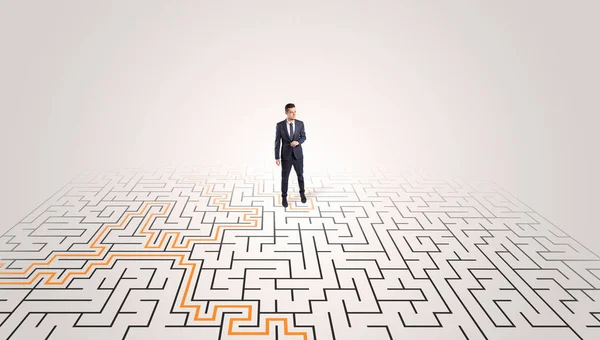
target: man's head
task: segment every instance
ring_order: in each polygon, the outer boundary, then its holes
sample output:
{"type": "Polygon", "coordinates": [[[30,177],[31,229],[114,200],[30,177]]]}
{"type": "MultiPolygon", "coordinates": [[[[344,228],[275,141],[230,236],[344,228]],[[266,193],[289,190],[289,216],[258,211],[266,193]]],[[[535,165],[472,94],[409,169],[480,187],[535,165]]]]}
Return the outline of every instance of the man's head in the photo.
{"type": "Polygon", "coordinates": [[[285,112],[287,116],[287,120],[290,121],[294,120],[296,115],[296,109],[294,104],[292,103],[288,103],[285,107],[285,112]]]}

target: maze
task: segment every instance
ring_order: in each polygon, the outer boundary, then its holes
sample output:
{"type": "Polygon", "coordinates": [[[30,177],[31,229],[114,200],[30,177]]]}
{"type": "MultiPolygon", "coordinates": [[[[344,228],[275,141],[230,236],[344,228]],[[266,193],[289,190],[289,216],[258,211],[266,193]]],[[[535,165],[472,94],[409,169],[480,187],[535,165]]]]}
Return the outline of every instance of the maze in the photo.
{"type": "Polygon", "coordinates": [[[281,207],[279,167],[265,169],[219,166],[192,167],[181,166],[152,169],[129,169],[77,176],[43,204],[0,237],[0,339],[299,339],[538,339],[600,339],[600,258],[494,183],[434,179],[423,175],[377,169],[333,171],[307,169],[304,177],[308,202],[301,204],[294,172],[290,175],[289,208],[281,207]]]}

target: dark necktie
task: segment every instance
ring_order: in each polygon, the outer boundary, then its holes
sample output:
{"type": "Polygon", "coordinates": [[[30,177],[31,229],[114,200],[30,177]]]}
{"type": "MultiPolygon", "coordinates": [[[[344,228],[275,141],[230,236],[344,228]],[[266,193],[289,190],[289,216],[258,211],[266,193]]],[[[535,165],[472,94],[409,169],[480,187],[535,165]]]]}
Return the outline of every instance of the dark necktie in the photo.
{"type": "Polygon", "coordinates": [[[294,128],[292,123],[290,123],[290,139],[294,140],[293,139],[294,135],[294,128]]]}

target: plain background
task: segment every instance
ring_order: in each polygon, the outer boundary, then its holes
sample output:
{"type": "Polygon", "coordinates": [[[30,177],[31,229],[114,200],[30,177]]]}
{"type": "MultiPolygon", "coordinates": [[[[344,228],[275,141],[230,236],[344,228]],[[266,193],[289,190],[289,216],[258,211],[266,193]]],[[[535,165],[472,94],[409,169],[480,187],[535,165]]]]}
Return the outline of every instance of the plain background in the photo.
{"type": "Polygon", "coordinates": [[[600,254],[598,118],[600,78],[598,1],[454,1],[450,2],[400,1],[174,1],[135,1],[0,1],[0,70],[1,158],[0,233],[9,229],[78,173],[161,162],[204,164],[274,164],[273,147],[276,122],[284,119],[284,105],[289,102],[297,104],[297,118],[306,123],[305,171],[326,165],[371,166],[387,164],[399,169],[412,168],[459,178],[493,180],[592,250],[600,254]]]}

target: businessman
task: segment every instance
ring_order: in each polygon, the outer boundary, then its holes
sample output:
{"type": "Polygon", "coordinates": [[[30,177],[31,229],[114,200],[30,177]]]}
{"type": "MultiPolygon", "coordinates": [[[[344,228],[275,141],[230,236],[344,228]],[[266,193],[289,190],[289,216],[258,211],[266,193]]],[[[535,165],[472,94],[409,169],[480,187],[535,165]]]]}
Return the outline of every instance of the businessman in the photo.
{"type": "Polygon", "coordinates": [[[303,173],[303,156],[302,145],[306,139],[306,135],[303,121],[295,119],[296,115],[296,109],[294,103],[288,103],[285,107],[285,111],[287,118],[276,125],[275,148],[275,157],[277,166],[282,166],[282,180],[281,184],[282,198],[282,206],[288,207],[287,197],[288,181],[292,166],[293,166],[298,178],[299,188],[302,203],[306,203],[303,173]],[[281,153],[280,158],[280,147],[282,144],[281,153]]]}

